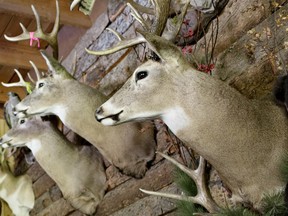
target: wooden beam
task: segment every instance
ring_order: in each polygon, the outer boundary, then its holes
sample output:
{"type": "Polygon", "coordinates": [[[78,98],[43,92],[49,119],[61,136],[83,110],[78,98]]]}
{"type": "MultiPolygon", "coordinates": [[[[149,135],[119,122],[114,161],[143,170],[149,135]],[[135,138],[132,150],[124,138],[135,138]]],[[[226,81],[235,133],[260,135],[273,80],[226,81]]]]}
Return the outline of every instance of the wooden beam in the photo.
{"type": "MultiPolygon", "coordinates": [[[[14,73],[14,69],[13,67],[3,66],[2,66],[0,70],[0,82],[3,82],[8,83],[12,78],[15,72],[14,73]]],[[[0,86],[1,88],[1,84],[0,86]]]]}
{"type": "Polygon", "coordinates": [[[4,119],[4,115],[3,106],[1,103],[0,110],[0,119],[4,119]]]}
{"type": "Polygon", "coordinates": [[[30,69],[32,68],[29,62],[30,60],[34,62],[38,68],[39,69],[47,71],[47,66],[38,49],[36,48],[13,43],[13,42],[0,41],[0,65],[11,66],[18,68],[30,69]]]}
{"type": "MultiPolygon", "coordinates": [[[[34,5],[42,21],[48,21],[54,23],[56,11],[56,6],[55,1],[39,0],[0,0],[0,9],[1,13],[10,13],[16,15],[23,16],[27,16],[31,18],[34,17],[31,7],[32,3],[34,5]]],[[[60,20],[61,24],[71,25],[81,27],[87,28],[91,27],[92,23],[89,16],[86,16],[81,12],[77,10],[70,11],[70,6],[69,1],[65,0],[59,0],[60,12],[60,20]]]]}

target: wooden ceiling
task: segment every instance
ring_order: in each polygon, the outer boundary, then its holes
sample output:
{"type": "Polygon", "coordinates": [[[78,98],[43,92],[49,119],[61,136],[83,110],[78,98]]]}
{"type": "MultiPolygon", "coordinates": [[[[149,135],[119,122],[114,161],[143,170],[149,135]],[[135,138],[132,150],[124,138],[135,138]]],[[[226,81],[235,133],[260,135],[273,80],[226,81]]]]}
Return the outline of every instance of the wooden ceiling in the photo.
{"type": "MultiPolygon", "coordinates": [[[[6,82],[6,83],[18,81],[17,75],[15,74],[14,69],[18,69],[27,79],[27,73],[31,68],[29,61],[31,60],[36,64],[39,69],[46,70],[46,65],[38,50],[36,41],[31,48],[28,41],[30,40],[18,42],[9,42],[4,37],[4,33],[8,36],[15,36],[21,34],[22,30],[19,24],[21,22],[26,27],[28,31],[36,31],[36,23],[34,15],[30,6],[33,4],[39,14],[44,32],[50,32],[53,27],[56,14],[56,4],[54,0],[0,0],[0,82],[6,82]]],[[[60,19],[61,27],[66,26],[70,26],[81,29],[82,32],[92,25],[92,21],[91,17],[85,15],[76,9],[72,11],[69,9],[71,1],[69,0],[59,0],[60,14],[60,19]]],[[[7,92],[12,91],[17,92],[22,98],[26,93],[23,88],[5,88],[0,83],[0,119],[3,114],[1,108],[7,99],[7,92]]],[[[40,40],[40,48],[44,49],[49,45],[44,41],[40,40]]]]}

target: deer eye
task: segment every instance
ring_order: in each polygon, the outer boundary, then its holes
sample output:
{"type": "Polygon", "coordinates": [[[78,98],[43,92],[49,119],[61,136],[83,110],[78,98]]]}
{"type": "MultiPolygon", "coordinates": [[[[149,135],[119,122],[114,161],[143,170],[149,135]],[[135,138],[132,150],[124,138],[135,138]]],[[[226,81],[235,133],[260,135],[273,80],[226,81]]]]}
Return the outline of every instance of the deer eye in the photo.
{"type": "Polygon", "coordinates": [[[24,124],[25,122],[25,120],[23,118],[21,121],[20,119],[20,124],[24,124]]]}
{"type": "Polygon", "coordinates": [[[148,76],[148,72],[146,71],[139,71],[136,75],[136,82],[139,80],[146,78],[148,76]]]}
{"type": "Polygon", "coordinates": [[[44,83],[42,82],[38,84],[38,88],[40,88],[44,86],[44,83]]]}

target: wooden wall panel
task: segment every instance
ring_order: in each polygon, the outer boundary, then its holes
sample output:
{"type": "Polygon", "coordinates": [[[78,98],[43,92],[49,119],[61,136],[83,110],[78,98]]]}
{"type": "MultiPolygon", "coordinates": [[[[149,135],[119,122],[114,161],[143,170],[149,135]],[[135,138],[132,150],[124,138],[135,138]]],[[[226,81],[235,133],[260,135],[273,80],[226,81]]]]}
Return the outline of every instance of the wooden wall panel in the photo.
{"type": "Polygon", "coordinates": [[[6,133],[9,129],[4,119],[0,119],[0,137],[2,137],[2,135],[6,133]]]}

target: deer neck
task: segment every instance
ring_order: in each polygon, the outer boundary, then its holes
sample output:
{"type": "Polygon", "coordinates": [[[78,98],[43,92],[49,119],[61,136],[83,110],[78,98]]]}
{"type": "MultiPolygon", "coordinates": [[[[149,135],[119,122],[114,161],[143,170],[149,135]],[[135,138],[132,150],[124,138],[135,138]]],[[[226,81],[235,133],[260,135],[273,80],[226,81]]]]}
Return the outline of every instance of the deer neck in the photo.
{"type": "MultiPolygon", "coordinates": [[[[55,175],[55,170],[58,169],[67,167],[67,158],[75,152],[75,148],[72,143],[65,139],[61,133],[51,126],[44,129],[42,135],[36,138],[32,138],[26,145],[32,152],[38,162],[49,175],[53,178],[55,175]]],[[[62,170],[63,174],[68,170],[62,170]]]]}
{"type": "MultiPolygon", "coordinates": [[[[161,117],[175,135],[210,162],[219,173],[226,184],[232,188],[238,189],[249,184],[248,180],[255,183],[260,180],[260,177],[266,177],[263,171],[267,173],[267,169],[275,175],[280,175],[275,167],[279,165],[284,143],[288,142],[283,139],[286,130],[288,129],[286,121],[283,114],[279,109],[268,102],[262,102],[254,100],[249,100],[236,91],[220,81],[213,78],[207,75],[191,72],[184,75],[176,80],[178,89],[180,81],[187,84],[181,86],[179,91],[175,91],[173,101],[179,105],[171,111],[161,117]],[[272,160],[267,160],[267,158],[275,158],[272,160]],[[271,133],[271,129],[276,130],[271,133]],[[279,124],[284,126],[279,127],[279,124]],[[261,150],[263,154],[259,153],[261,150]]],[[[271,186],[278,181],[277,179],[271,186]]]]}
{"type": "Polygon", "coordinates": [[[105,102],[107,98],[96,90],[75,80],[67,80],[65,86],[68,87],[64,90],[70,95],[63,100],[63,104],[60,105],[61,109],[58,109],[58,111],[54,112],[61,120],[65,126],[66,126],[76,133],[83,137],[88,141],[93,144],[98,143],[102,143],[101,133],[103,126],[96,121],[94,116],[96,107],[105,102]],[[96,132],[97,138],[94,137],[96,132]]]}

